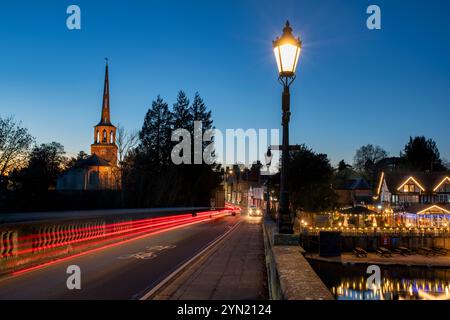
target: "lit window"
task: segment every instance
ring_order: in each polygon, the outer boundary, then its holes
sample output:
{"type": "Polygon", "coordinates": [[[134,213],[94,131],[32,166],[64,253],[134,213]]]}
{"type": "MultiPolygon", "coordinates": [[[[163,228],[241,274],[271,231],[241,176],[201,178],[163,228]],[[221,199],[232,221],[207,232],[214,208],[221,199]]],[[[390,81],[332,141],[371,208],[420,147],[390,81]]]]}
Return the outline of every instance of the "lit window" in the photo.
{"type": "Polygon", "coordinates": [[[448,195],[440,194],[438,198],[438,202],[442,203],[446,203],[450,202],[450,195],[448,195]]]}
{"type": "Polygon", "coordinates": [[[405,184],[403,189],[405,190],[402,190],[406,193],[413,192],[415,191],[415,186],[412,184],[405,184]]]}
{"type": "Polygon", "coordinates": [[[450,183],[446,183],[444,184],[439,188],[438,192],[445,193],[450,193],[450,183]]]}

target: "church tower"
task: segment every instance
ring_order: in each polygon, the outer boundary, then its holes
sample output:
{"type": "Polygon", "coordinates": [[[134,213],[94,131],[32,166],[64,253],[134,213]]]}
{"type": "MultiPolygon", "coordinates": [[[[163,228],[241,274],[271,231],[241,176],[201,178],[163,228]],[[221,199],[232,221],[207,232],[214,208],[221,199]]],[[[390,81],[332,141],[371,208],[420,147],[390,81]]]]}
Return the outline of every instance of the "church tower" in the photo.
{"type": "Polygon", "coordinates": [[[109,83],[108,65],[108,61],[106,61],[106,65],[104,85],[102,109],[100,122],[94,127],[94,142],[91,146],[91,154],[99,157],[109,162],[113,166],[117,166],[117,158],[118,148],[116,144],[116,127],[111,123],[110,116],[110,106],[109,83]]]}

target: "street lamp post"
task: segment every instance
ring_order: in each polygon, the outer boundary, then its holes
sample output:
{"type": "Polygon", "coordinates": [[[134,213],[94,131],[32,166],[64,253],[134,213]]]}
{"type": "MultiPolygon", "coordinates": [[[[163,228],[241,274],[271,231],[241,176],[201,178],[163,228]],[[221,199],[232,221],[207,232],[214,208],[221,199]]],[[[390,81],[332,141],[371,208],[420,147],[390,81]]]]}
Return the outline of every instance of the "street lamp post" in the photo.
{"type": "Polygon", "coordinates": [[[291,217],[289,195],[287,187],[289,156],[289,133],[290,109],[290,86],[295,79],[295,74],[301,50],[302,44],[301,40],[293,36],[289,22],[287,20],[282,36],[273,41],[273,47],[279,73],[279,82],[283,85],[282,102],[282,126],[283,130],[282,141],[282,156],[280,186],[280,203],[278,215],[278,226],[280,234],[293,234],[293,225],[291,217]]]}
{"type": "Polygon", "coordinates": [[[269,147],[266,154],[266,163],[267,171],[266,178],[267,176],[266,185],[266,217],[270,217],[270,171],[271,161],[272,157],[271,148],[269,147]]]}

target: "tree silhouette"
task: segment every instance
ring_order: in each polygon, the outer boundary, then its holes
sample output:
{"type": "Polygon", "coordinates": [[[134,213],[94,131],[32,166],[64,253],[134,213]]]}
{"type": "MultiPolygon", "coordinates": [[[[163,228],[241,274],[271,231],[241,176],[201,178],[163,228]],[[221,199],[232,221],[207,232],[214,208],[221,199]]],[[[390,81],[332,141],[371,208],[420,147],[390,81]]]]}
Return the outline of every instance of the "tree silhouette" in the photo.
{"type": "Polygon", "coordinates": [[[379,146],[375,146],[371,144],[369,144],[359,148],[356,152],[354,159],[354,163],[353,167],[355,168],[357,172],[367,179],[372,186],[375,184],[378,176],[377,167],[377,163],[382,160],[386,158],[388,154],[384,149],[379,146]]]}
{"type": "Polygon", "coordinates": [[[212,191],[221,183],[220,174],[215,165],[199,164],[186,164],[176,165],[172,163],[170,155],[174,144],[171,140],[172,130],[182,128],[187,129],[193,135],[194,119],[201,121],[205,124],[202,131],[212,127],[211,112],[207,110],[206,106],[198,93],[189,107],[189,100],[184,92],[180,91],[171,111],[160,96],[153,102],[145,117],[143,126],[139,134],[139,146],[131,152],[124,162],[124,175],[125,201],[132,206],[147,207],[153,206],[180,205],[197,205],[208,206],[212,191]]]}
{"type": "Polygon", "coordinates": [[[4,118],[0,117],[0,190],[5,189],[7,184],[7,175],[15,169],[19,169],[26,164],[29,149],[34,139],[28,132],[26,128],[22,127],[20,122],[15,121],[12,117],[4,118]]]}
{"type": "MultiPolygon", "coordinates": [[[[208,130],[213,129],[213,121],[211,115],[211,111],[207,110],[206,105],[198,92],[194,96],[193,102],[190,108],[190,111],[193,123],[191,129],[193,139],[203,139],[204,133],[208,130]],[[194,128],[194,122],[201,122],[201,128],[194,128]]],[[[199,151],[195,149],[193,144],[191,153],[194,161],[197,157],[198,159],[202,158],[203,154],[199,154],[198,155],[199,151]]],[[[206,148],[209,142],[202,142],[202,151],[206,148]]],[[[209,158],[208,161],[212,161],[209,158]]]]}
{"type": "Polygon", "coordinates": [[[334,209],[337,203],[337,196],[331,186],[333,175],[333,169],[326,154],[318,154],[309,149],[305,145],[301,145],[299,151],[292,152],[289,162],[289,189],[292,194],[291,201],[294,209],[299,209],[304,211],[317,212],[334,209]]]}
{"type": "Polygon", "coordinates": [[[137,146],[139,133],[137,131],[127,132],[121,124],[117,124],[117,133],[116,142],[118,149],[118,154],[119,166],[122,166],[123,162],[131,150],[133,150],[137,146]]]}
{"type": "Polygon", "coordinates": [[[425,170],[436,171],[441,171],[446,169],[442,162],[438,148],[435,141],[432,139],[427,139],[423,136],[417,136],[413,138],[411,136],[409,142],[405,146],[402,155],[404,159],[406,165],[410,170],[427,171],[425,170]]]}
{"type": "Polygon", "coordinates": [[[192,122],[193,116],[190,109],[190,102],[187,96],[184,91],[180,90],[178,94],[176,103],[173,106],[172,115],[173,113],[173,129],[185,129],[192,132],[192,122]]]}
{"type": "Polygon", "coordinates": [[[193,121],[200,121],[202,122],[203,132],[208,129],[212,129],[212,126],[213,122],[211,116],[211,111],[208,111],[206,106],[203,100],[198,92],[197,92],[194,97],[193,103],[192,103],[190,111],[193,119],[193,121]]]}
{"type": "Polygon", "coordinates": [[[353,168],[348,164],[344,161],[346,160],[341,160],[338,165],[337,171],[338,170],[339,172],[349,169],[353,168]]]}
{"type": "Polygon", "coordinates": [[[172,113],[169,111],[168,104],[158,95],[157,99],[153,102],[145,117],[143,126],[139,134],[140,143],[138,147],[140,153],[147,155],[147,159],[151,161],[155,165],[167,164],[170,160],[170,150],[172,126],[172,113]]]}
{"type": "Polygon", "coordinates": [[[50,188],[54,189],[56,186],[56,180],[66,167],[67,163],[67,159],[65,155],[64,147],[59,143],[55,142],[35,146],[31,151],[28,166],[17,173],[17,179],[21,182],[23,190],[32,194],[40,193],[44,193],[50,188]]]}

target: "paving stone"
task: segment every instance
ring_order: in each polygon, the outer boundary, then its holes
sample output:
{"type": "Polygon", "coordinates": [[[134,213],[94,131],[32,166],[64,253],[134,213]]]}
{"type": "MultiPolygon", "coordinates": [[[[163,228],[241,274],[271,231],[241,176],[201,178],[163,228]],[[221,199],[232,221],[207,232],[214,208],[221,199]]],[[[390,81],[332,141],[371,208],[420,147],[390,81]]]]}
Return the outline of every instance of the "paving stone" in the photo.
{"type": "Polygon", "coordinates": [[[191,266],[180,275],[169,285],[159,292],[155,299],[185,299],[192,300],[215,299],[228,299],[232,300],[241,299],[268,299],[264,246],[261,224],[249,223],[244,219],[237,229],[214,249],[212,253],[207,254],[204,260],[191,266]]]}

